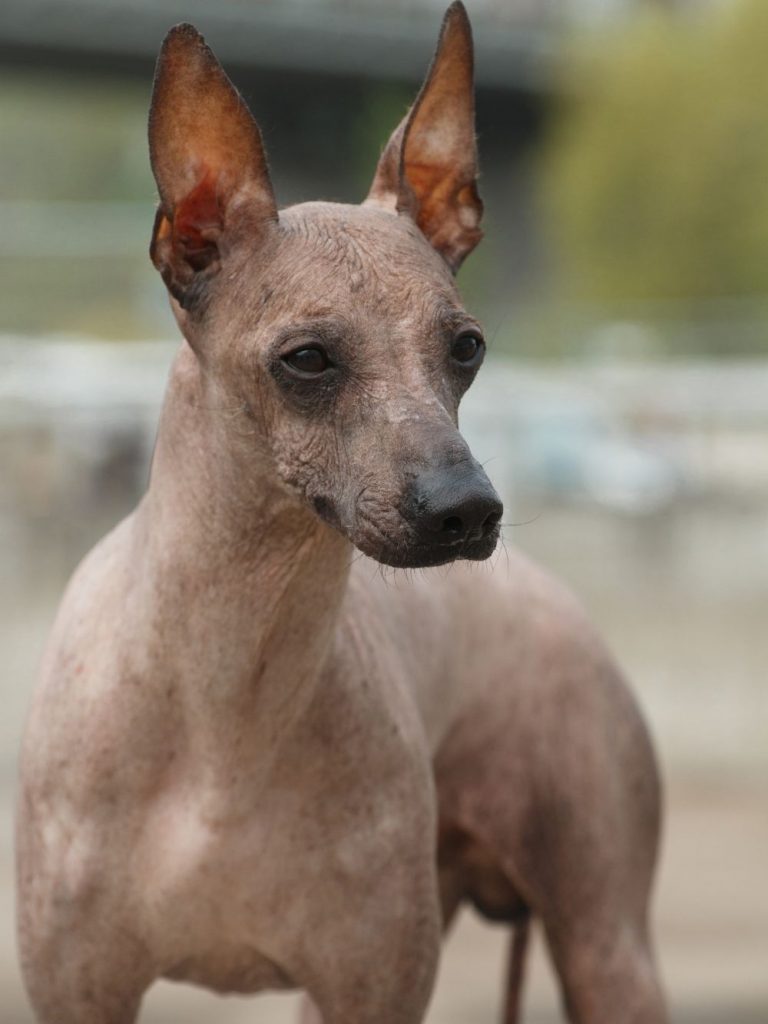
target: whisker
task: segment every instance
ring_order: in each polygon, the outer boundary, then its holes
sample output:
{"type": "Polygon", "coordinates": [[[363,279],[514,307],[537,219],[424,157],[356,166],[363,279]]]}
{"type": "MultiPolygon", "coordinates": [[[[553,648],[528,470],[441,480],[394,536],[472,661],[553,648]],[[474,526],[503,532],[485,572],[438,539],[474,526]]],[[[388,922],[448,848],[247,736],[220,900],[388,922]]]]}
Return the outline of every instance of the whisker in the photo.
{"type": "Polygon", "coordinates": [[[532,518],[522,521],[504,522],[498,523],[501,529],[520,527],[535,524],[542,516],[544,512],[539,511],[532,518]]]}

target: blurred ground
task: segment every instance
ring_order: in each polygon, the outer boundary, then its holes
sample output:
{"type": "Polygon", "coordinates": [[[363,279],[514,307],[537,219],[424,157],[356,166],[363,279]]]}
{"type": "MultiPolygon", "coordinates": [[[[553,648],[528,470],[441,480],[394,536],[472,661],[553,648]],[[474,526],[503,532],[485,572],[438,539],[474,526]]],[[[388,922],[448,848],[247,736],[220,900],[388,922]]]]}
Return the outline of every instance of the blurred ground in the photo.
{"type": "MultiPolygon", "coordinates": [[[[685,494],[649,512],[614,509],[582,495],[578,501],[521,489],[508,496],[509,519],[523,525],[507,528],[506,542],[519,544],[573,585],[628,670],[657,739],[667,784],[667,824],[655,907],[659,950],[676,1024],[763,1024],[768,1018],[768,735],[767,638],[764,625],[768,584],[768,519],[761,496],[743,493],[735,503],[713,494],[685,494]]],[[[17,971],[13,939],[11,819],[15,751],[37,660],[65,580],[81,553],[131,504],[144,479],[147,445],[126,425],[145,416],[110,397],[111,411],[48,407],[48,421],[17,403],[14,448],[4,433],[0,494],[0,625],[4,672],[4,712],[0,720],[0,1016],[1,1024],[32,1024],[17,971]],[[18,430],[27,438],[20,455],[18,430]]],[[[449,939],[429,1024],[472,1024],[497,1018],[506,935],[467,913],[449,939]]],[[[165,982],[156,986],[146,1001],[142,1024],[280,1022],[294,1020],[295,997],[221,998],[165,982]]],[[[525,1020],[531,1024],[551,1024],[562,1019],[549,967],[538,938],[529,975],[525,1020]]],[[[490,458],[512,445],[513,438],[493,437],[475,415],[494,402],[492,368],[467,409],[467,427],[490,458]]],[[[148,366],[146,378],[135,378],[146,407],[153,409],[164,377],[161,366],[148,366]]],[[[86,363],[94,373],[100,357],[95,347],[86,363]]],[[[127,394],[129,374],[112,374],[127,394]]]]}
{"type": "MultiPolygon", "coordinates": [[[[674,1024],[764,1024],[768,1016],[768,985],[765,968],[768,961],[768,899],[764,883],[768,836],[764,792],[737,784],[701,787],[673,781],[669,794],[669,822],[657,901],[660,954],[672,1001],[674,1024]]],[[[485,925],[467,912],[449,940],[428,1024],[490,1024],[497,1019],[506,939],[504,931],[485,925]]],[[[283,995],[222,999],[188,987],[162,983],[154,987],[146,1001],[141,1024],[289,1024],[296,1020],[296,997],[283,995]]],[[[3,1024],[34,1024],[19,984],[11,938],[10,873],[7,838],[4,833],[0,880],[2,927],[0,934],[0,987],[3,1024]]],[[[554,1024],[561,1020],[550,971],[537,936],[527,984],[525,1024],[554,1024]]]]}

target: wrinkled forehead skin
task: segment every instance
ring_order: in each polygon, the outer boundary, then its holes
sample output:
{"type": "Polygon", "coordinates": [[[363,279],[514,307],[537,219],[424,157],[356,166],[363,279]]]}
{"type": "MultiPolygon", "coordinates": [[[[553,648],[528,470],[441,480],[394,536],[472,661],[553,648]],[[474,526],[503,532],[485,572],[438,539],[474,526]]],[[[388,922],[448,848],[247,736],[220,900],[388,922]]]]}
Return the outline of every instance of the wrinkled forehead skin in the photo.
{"type": "Polygon", "coordinates": [[[366,337],[382,328],[382,344],[387,345],[387,334],[396,327],[405,332],[426,333],[435,317],[448,315],[463,308],[449,268],[410,219],[371,207],[311,201],[281,210],[278,224],[267,239],[255,238],[253,246],[245,244],[227,276],[223,306],[214,302],[210,313],[218,322],[223,315],[229,324],[215,323],[227,334],[251,334],[258,324],[259,334],[284,322],[326,317],[342,319],[366,337]]]}

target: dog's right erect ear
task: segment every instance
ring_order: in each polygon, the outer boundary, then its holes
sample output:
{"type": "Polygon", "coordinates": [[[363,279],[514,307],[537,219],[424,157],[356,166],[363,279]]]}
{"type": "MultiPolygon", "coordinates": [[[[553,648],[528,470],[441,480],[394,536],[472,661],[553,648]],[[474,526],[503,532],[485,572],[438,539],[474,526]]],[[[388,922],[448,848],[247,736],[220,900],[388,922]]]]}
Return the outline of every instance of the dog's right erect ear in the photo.
{"type": "Polygon", "coordinates": [[[431,244],[443,257],[454,273],[483,236],[480,225],[483,209],[476,182],[478,172],[475,135],[472,32],[462,0],[454,0],[446,12],[434,58],[425,82],[414,104],[390,139],[381,156],[373,183],[366,202],[411,217],[431,244]]]}
{"type": "Polygon", "coordinates": [[[265,231],[277,220],[277,209],[259,129],[247,106],[194,26],[184,24],[171,28],[163,43],[157,64],[149,121],[150,158],[160,197],[149,254],[170,291],[184,309],[192,309],[200,299],[207,283],[215,274],[235,233],[246,229],[250,233],[265,231]]]}

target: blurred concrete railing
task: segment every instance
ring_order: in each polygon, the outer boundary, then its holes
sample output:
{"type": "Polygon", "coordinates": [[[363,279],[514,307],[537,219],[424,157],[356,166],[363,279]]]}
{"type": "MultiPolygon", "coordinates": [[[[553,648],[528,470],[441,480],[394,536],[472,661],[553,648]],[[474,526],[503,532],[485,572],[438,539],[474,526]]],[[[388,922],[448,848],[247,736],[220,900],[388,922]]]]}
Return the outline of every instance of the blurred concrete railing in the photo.
{"type": "MultiPolygon", "coordinates": [[[[658,507],[693,495],[738,501],[768,494],[768,359],[589,365],[549,365],[490,359],[462,405],[462,426],[483,458],[494,459],[493,470],[509,499],[519,491],[532,490],[548,499],[603,503],[609,510],[640,513],[658,510],[652,498],[644,502],[641,490],[660,489],[658,507]],[[615,508],[609,495],[612,475],[616,486],[615,508]],[[604,476],[605,493],[601,498],[599,475],[604,476]],[[617,495],[622,486],[627,493],[623,502],[617,495]],[[628,494],[637,490],[635,503],[628,494]]],[[[103,432],[113,429],[134,434],[136,451],[150,451],[167,370],[177,343],[168,341],[98,342],[73,338],[36,339],[0,337],[0,434],[18,433],[17,444],[24,445],[23,431],[49,429],[60,435],[79,429],[78,451],[104,449],[103,432]]],[[[6,471],[1,489],[11,481],[6,471]]]]}
{"type": "MultiPolygon", "coordinates": [[[[505,535],[569,582],[585,603],[633,679],[666,759],[700,770],[750,769],[768,763],[764,670],[768,649],[763,633],[768,588],[768,361],[545,367],[490,358],[462,405],[461,427],[505,499],[505,535]]],[[[48,622],[68,575],[83,553],[133,507],[145,489],[159,407],[176,342],[103,343],[75,338],[5,338],[0,343],[0,627],[9,656],[10,689],[29,686],[48,622]]]]}
{"type": "MultiPolygon", "coordinates": [[[[171,25],[180,21],[193,21],[206,33],[221,59],[241,65],[393,78],[419,77],[423,74],[425,53],[432,51],[446,0],[386,3],[355,0],[270,0],[248,4],[222,0],[217,3],[198,0],[5,0],[0,11],[0,49],[99,57],[110,55],[131,59],[155,58],[159,41],[171,25]]],[[[478,81],[493,86],[540,89],[546,82],[556,34],[566,10],[560,0],[480,0],[471,6],[478,54],[478,81]]]]}

